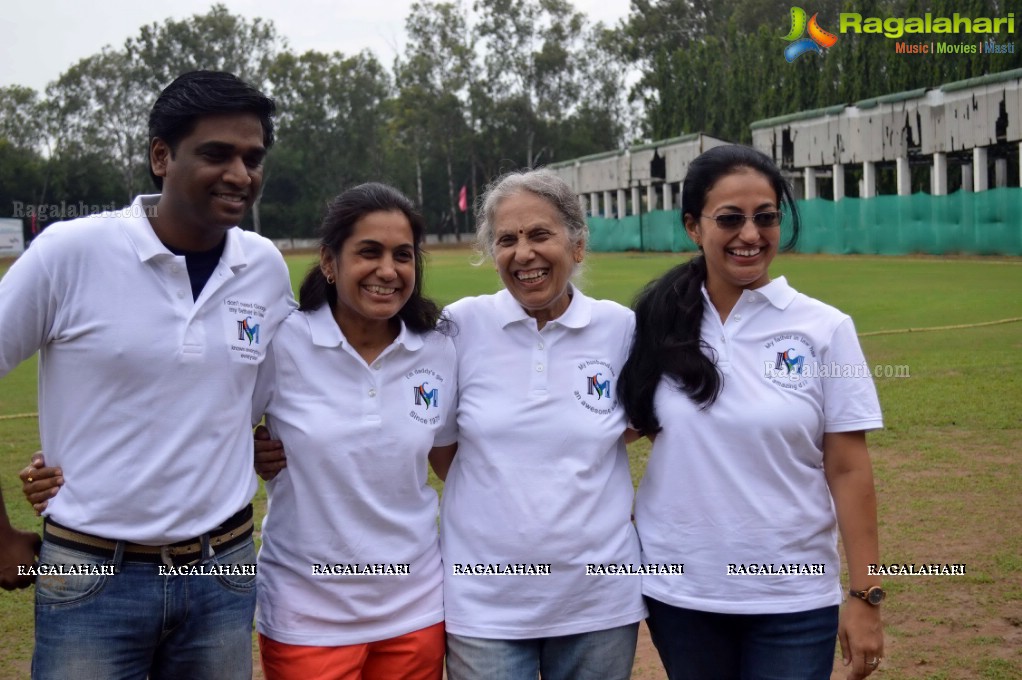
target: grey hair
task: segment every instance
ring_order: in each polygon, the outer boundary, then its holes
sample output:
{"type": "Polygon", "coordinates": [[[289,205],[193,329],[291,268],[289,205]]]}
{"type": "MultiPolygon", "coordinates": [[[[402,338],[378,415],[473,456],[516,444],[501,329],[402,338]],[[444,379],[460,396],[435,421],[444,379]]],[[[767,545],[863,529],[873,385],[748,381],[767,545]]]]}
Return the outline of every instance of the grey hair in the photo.
{"type": "Polygon", "coordinates": [[[582,245],[587,247],[589,232],[585,216],[584,199],[577,196],[568,184],[552,171],[547,169],[512,171],[500,176],[489,184],[479,201],[476,216],[477,225],[476,248],[483,257],[494,258],[494,218],[497,207],[505,199],[517,193],[527,191],[547,200],[558,211],[572,246],[582,245]]]}

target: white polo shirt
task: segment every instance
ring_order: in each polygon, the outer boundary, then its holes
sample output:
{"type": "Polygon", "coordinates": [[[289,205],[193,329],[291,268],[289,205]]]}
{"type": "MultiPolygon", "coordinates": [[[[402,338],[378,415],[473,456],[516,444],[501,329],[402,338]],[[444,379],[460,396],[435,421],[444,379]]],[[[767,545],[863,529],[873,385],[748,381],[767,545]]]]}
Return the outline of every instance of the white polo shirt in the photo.
{"type": "Polygon", "coordinates": [[[281,326],[260,373],[253,414],[266,413],[269,430],[284,443],[289,464],[268,486],[269,501],[259,557],[257,628],[262,634],[282,643],[313,646],[335,646],[365,643],[400,636],[444,620],[442,577],[437,525],[437,494],[427,483],[428,454],[436,440],[447,414],[452,412],[458,382],[453,340],[439,333],[416,334],[403,327],[397,339],[369,366],[345,339],[327,304],[314,312],[294,312],[281,326]]]}
{"type": "Polygon", "coordinates": [[[839,604],[842,598],[835,512],[823,468],[823,433],[868,430],[882,427],[880,404],[850,317],[832,307],[794,291],[783,277],[755,290],[745,290],[724,324],[705,292],[701,339],[711,348],[723,377],[723,388],[715,404],[703,410],[666,380],[660,382],[654,404],[663,429],[656,437],[646,472],[637,494],[635,514],[645,562],[684,562],[684,576],[643,576],[643,593],[673,606],[712,612],[746,614],[795,612],[839,604]]]}
{"type": "Polygon", "coordinates": [[[250,502],[257,486],[252,467],[250,410],[257,369],[275,329],[293,304],[287,267],[271,241],[236,227],[228,231],[222,258],[197,300],[193,299],[184,256],[175,256],[160,242],[145,215],[145,206],[154,206],[159,196],[141,196],[126,210],[54,224],[37,237],[0,282],[0,376],[39,350],[39,415],[42,447],[48,464],[62,467],[66,482],[44,514],[67,527],[104,537],[156,545],[192,538],[215,527],[250,502]]]}
{"type": "Polygon", "coordinates": [[[445,568],[444,585],[447,630],[454,634],[494,639],[520,639],[575,634],[631,624],[646,616],[638,577],[632,576],[586,576],[587,565],[640,565],[637,537],[630,519],[633,491],[623,436],[627,419],[616,397],[616,383],[635,329],[632,311],[613,302],[593,300],[576,290],[566,312],[540,329],[505,289],[497,294],[463,299],[447,308],[458,329],[459,399],[456,426],[459,448],[446,482],[441,504],[441,541],[445,568]],[[520,565],[535,572],[549,569],[549,574],[515,575],[520,565]]]}

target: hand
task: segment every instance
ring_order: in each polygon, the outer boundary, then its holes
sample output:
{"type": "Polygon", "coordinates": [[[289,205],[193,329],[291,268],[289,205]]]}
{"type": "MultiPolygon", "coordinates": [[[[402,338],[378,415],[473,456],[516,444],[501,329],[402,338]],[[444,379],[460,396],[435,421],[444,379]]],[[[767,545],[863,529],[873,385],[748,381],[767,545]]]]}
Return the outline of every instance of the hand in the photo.
{"type": "Polygon", "coordinates": [[[857,598],[850,598],[841,609],[839,624],[839,637],[844,665],[850,666],[846,680],[860,680],[870,675],[880,665],[872,666],[866,662],[882,658],[884,645],[880,608],[869,604],[857,598]]]}
{"type": "Polygon", "coordinates": [[[0,588],[11,590],[29,587],[35,580],[35,576],[18,576],[18,566],[33,566],[41,545],[41,539],[36,533],[14,529],[8,526],[0,534],[0,588]]]}
{"type": "Polygon", "coordinates": [[[256,473],[265,481],[269,481],[276,477],[279,472],[287,466],[286,455],[281,441],[272,439],[269,431],[264,425],[258,425],[254,432],[254,465],[256,473]]]}
{"type": "Polygon", "coordinates": [[[43,454],[40,450],[32,455],[30,464],[18,474],[23,483],[22,490],[27,500],[33,507],[37,515],[41,515],[46,508],[50,499],[57,495],[59,488],[64,482],[61,467],[46,467],[43,454]]]}

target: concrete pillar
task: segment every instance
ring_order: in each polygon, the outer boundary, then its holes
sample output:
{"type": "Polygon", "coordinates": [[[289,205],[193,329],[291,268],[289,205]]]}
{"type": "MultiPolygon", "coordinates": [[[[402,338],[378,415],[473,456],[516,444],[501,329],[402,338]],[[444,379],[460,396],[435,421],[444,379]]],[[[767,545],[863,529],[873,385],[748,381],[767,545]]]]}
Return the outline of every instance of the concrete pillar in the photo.
{"type": "Polygon", "coordinates": [[[641,213],[640,206],[640,192],[638,185],[631,188],[631,215],[637,215],[641,213]]]}
{"type": "Polygon", "coordinates": [[[931,172],[931,191],[932,195],[945,195],[948,193],[947,176],[947,162],[946,153],[942,152],[935,152],[933,158],[933,166],[931,172]]]}
{"type": "Polygon", "coordinates": [[[657,196],[655,188],[652,183],[647,186],[646,197],[647,203],[646,207],[647,211],[653,211],[657,209],[657,196]]]}
{"type": "Polygon", "coordinates": [[[599,195],[597,192],[590,192],[590,216],[600,216],[600,212],[599,195]]]}
{"type": "Polygon", "coordinates": [[[973,173],[971,164],[966,163],[962,165],[962,191],[973,191],[973,173]]]}
{"type": "Polygon", "coordinates": [[[911,194],[911,179],[908,156],[900,156],[896,158],[896,169],[897,175],[896,179],[897,189],[897,195],[902,196],[906,196],[911,194]]]}
{"type": "Polygon", "coordinates": [[[805,194],[804,198],[807,200],[817,198],[816,175],[816,168],[808,167],[804,169],[805,190],[805,194]]]}
{"type": "Polygon", "coordinates": [[[867,161],[863,163],[863,177],[860,195],[863,198],[871,198],[876,196],[876,168],[873,162],[867,161]]]}
{"type": "Polygon", "coordinates": [[[620,219],[626,216],[626,195],[624,189],[617,189],[617,207],[615,217],[620,219]]]}
{"type": "Polygon", "coordinates": [[[603,191],[603,216],[606,218],[612,218],[615,216],[612,210],[612,200],[610,191],[603,191]]]}
{"type": "Polygon", "coordinates": [[[1003,188],[1007,186],[1007,159],[1003,158],[997,158],[995,161],[995,188],[1003,188]]]}
{"type": "Polygon", "coordinates": [[[973,148],[973,157],[974,165],[973,169],[974,187],[976,192],[988,190],[987,156],[988,152],[986,148],[981,147],[973,148]]]}
{"type": "Polygon", "coordinates": [[[840,200],[845,197],[845,177],[843,165],[839,163],[835,163],[832,167],[833,185],[833,199],[835,202],[840,200]]]}
{"type": "MultiPolygon", "coordinates": [[[[662,189],[663,199],[663,210],[673,210],[672,201],[672,186],[670,182],[665,182],[662,189]]],[[[1022,150],[1022,144],[1020,144],[1020,150],[1022,150]]],[[[1020,165],[1022,165],[1022,160],[1020,160],[1020,165]]]]}

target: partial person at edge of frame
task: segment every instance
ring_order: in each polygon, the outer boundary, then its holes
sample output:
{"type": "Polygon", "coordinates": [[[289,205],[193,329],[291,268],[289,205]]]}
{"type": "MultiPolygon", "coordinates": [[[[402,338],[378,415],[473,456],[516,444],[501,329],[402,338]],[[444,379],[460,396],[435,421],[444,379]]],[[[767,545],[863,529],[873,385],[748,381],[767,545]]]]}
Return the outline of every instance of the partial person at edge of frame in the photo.
{"type": "Polygon", "coordinates": [[[34,576],[18,572],[27,571],[36,566],[36,560],[41,544],[41,537],[35,532],[15,529],[10,523],[3,498],[2,489],[0,489],[0,588],[7,590],[23,589],[31,586],[35,580],[34,576]]]}
{"type": "Polygon", "coordinates": [[[690,166],[682,187],[681,208],[685,229],[701,253],[648,285],[636,299],[636,338],[618,385],[631,422],[654,442],[648,466],[636,496],[636,520],[645,562],[684,561],[684,579],[653,575],[643,578],[651,635],[671,679],[751,678],[768,669],[777,677],[817,679],[831,676],[836,638],[852,679],[864,678],[879,666],[883,653],[880,577],[868,574],[868,565],[878,563],[876,497],[865,432],[882,427],[880,406],[850,317],[793,289],[783,277],[771,279],[768,268],[780,248],[782,211],[790,213],[793,230],[786,248],[793,247],[801,223],[790,188],[770,158],[745,146],[727,145],[706,150],[690,166]],[[840,528],[849,568],[851,593],[843,608],[837,537],[840,528]],[[843,372],[827,375],[834,366],[860,369],[843,372]],[[747,575],[749,569],[780,573],[747,575]]]}
{"type": "MultiPolygon", "coordinates": [[[[454,329],[434,303],[423,295],[424,221],[404,195],[383,183],[367,183],[345,190],[331,202],[320,229],[320,258],[300,284],[299,308],[283,321],[260,369],[252,403],[253,423],[266,417],[265,435],[279,437],[272,443],[257,442],[257,469],[267,482],[268,505],[258,562],[258,604],[256,622],[262,667],[267,680],[297,680],[315,676],[318,668],[351,678],[401,677],[410,680],[441,680],[445,648],[442,568],[437,527],[438,495],[427,483],[426,460],[442,450],[433,448],[457,390],[454,329]]],[[[26,495],[38,510],[53,491],[37,486],[38,492],[26,495]]],[[[35,473],[49,480],[53,469],[41,468],[35,473]]]]}
{"type": "MultiPolygon", "coordinates": [[[[252,670],[251,624],[255,606],[255,560],[251,499],[258,485],[252,467],[251,406],[257,371],[277,327],[294,304],[284,258],[269,240],[237,227],[260,192],[264,159],[273,142],[274,101],[229,73],[198,71],[181,75],[159,94],[149,117],[149,172],[161,194],[138,196],[129,208],[53,225],[38,236],[0,281],[0,375],[40,350],[40,441],[65,485],[46,510],[40,565],[76,565],[77,573],[38,576],[32,678],[142,676],[250,679],[252,670]],[[173,588],[174,570],[189,565],[224,569],[220,576],[190,578],[187,589],[173,588]]],[[[22,480],[37,485],[30,465],[22,480]]]]}
{"type": "Polygon", "coordinates": [[[596,677],[606,680],[626,680],[631,674],[639,622],[646,614],[637,577],[586,575],[588,566],[639,564],[639,547],[631,516],[633,491],[624,439],[626,417],[613,389],[634,330],[633,312],[615,302],[588,298],[570,281],[584,259],[589,231],[577,195],[548,169],[505,174],[489,185],[478,206],[477,246],[494,261],[504,288],[496,294],[464,298],[445,310],[456,324],[459,382],[457,415],[445,430],[458,440],[441,501],[441,542],[445,574],[444,591],[447,634],[447,674],[450,680],[541,677],[545,680],[596,677]],[[482,565],[532,568],[542,575],[485,576],[473,573],[482,565]]]}

